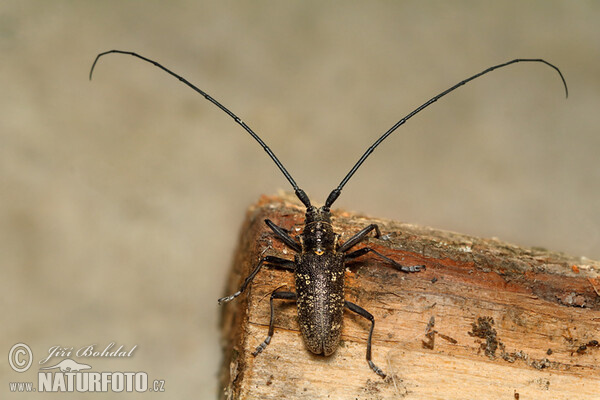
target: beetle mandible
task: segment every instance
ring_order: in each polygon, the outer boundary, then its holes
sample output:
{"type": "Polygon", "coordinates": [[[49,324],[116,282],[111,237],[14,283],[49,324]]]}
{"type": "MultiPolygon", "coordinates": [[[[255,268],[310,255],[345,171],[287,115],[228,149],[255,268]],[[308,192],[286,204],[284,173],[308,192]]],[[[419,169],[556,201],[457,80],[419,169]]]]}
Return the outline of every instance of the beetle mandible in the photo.
{"type": "Polygon", "coordinates": [[[361,307],[344,299],[344,277],[346,261],[371,253],[381,258],[397,270],[409,273],[423,270],[425,265],[405,266],[369,247],[352,250],[354,246],[361,242],[373,231],[376,238],[382,237],[377,224],[370,224],[342,244],[333,229],[331,221],[331,207],[348,181],[380,143],[416,114],[449,93],[475,79],[494,70],[521,62],[542,63],[552,68],[559,74],[568,98],[567,84],[560,70],[552,64],[542,59],[516,59],[492,66],[460,82],[431,98],[401,119],[382,135],[369,147],[338,185],[328,196],[323,206],[319,207],[312,205],[307,195],[298,185],[272,151],[252,129],[236,115],[208,94],[179,75],[155,61],[131,51],[112,50],[97,54],[89,74],[90,81],[99,57],[112,53],[130,55],[160,68],[203,96],[228,115],[254,138],[268,154],[291,185],[296,195],[306,208],[303,232],[296,237],[290,236],[288,232],[268,219],[264,221],[277,238],[297,253],[294,261],[274,256],[263,256],[237,292],[218,300],[219,305],[231,301],[243,292],[265,264],[294,270],[296,292],[274,290],[270,297],[270,323],[267,337],[252,354],[256,357],[270,342],[274,332],[274,318],[273,299],[296,300],[300,329],[306,345],[311,352],[327,356],[334,353],[340,340],[344,309],[348,309],[370,321],[371,325],[367,341],[366,359],[371,369],[381,377],[385,377],[383,371],[373,363],[371,355],[372,336],[375,324],[374,316],[361,307]]]}

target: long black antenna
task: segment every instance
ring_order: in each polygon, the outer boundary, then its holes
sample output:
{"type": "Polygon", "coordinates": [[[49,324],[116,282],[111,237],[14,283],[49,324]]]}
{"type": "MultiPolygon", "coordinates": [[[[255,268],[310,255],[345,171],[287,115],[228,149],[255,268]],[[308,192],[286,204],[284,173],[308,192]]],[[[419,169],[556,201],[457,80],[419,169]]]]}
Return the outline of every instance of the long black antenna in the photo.
{"type": "Polygon", "coordinates": [[[563,83],[565,89],[566,97],[568,97],[568,90],[566,82],[559,68],[548,62],[542,59],[515,59],[504,63],[493,66],[464,80],[435,96],[411,112],[400,120],[371,145],[343,179],[336,189],[331,192],[326,201],[325,207],[330,207],[340,195],[342,189],[349,180],[363,163],[379,144],[395,131],[409,119],[442,97],[463,85],[477,78],[494,70],[519,62],[540,62],[545,64],[557,71],[563,83]]]}
{"type": "Polygon", "coordinates": [[[89,78],[91,80],[94,69],[100,57],[112,53],[124,54],[133,56],[143,60],[161,69],[174,77],[203,96],[213,104],[229,115],[234,121],[245,129],[261,146],[275,163],[282,173],[292,186],[297,196],[307,208],[311,206],[310,200],[304,191],[298,187],[295,181],[283,165],[271,150],[253,130],[235,114],[208,94],[181,76],[177,74],[155,61],[140,55],[134,52],[117,50],[110,50],[97,55],[91,68],[89,78]]]}

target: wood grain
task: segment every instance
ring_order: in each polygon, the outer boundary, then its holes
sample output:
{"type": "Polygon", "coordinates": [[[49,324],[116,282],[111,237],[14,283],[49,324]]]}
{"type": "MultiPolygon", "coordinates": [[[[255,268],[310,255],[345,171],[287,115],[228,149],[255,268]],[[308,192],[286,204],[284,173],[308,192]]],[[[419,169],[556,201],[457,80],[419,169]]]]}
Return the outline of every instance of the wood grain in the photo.
{"type": "MultiPolygon", "coordinates": [[[[373,373],[365,361],[366,342],[369,326],[367,320],[346,312],[340,348],[330,357],[317,356],[306,350],[298,329],[294,304],[287,301],[276,302],[275,334],[271,343],[259,356],[253,357],[251,353],[266,337],[269,319],[269,295],[277,287],[284,286],[295,292],[292,272],[266,268],[260,272],[247,292],[223,307],[221,328],[224,359],[221,371],[222,398],[231,399],[512,399],[600,399],[600,297],[599,262],[567,256],[542,249],[522,248],[492,239],[485,239],[336,211],[334,215],[335,228],[343,241],[369,223],[377,223],[388,240],[368,239],[368,245],[404,264],[426,264],[427,271],[413,274],[400,273],[371,255],[348,264],[346,298],[371,312],[376,320],[373,342],[373,359],[389,376],[384,380],[373,373]]],[[[304,209],[291,196],[264,197],[248,210],[225,294],[234,293],[263,253],[293,259],[293,253],[274,237],[262,220],[268,218],[297,235],[302,227],[304,209]]]]}

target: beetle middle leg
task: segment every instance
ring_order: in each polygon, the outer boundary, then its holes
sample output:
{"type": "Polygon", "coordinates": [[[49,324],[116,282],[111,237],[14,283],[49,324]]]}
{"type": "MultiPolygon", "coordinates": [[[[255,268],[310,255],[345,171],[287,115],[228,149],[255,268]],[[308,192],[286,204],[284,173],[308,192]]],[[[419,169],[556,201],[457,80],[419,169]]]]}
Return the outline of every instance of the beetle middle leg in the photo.
{"type": "Polygon", "coordinates": [[[274,299],[297,300],[297,296],[296,293],[284,291],[278,291],[277,290],[273,291],[270,297],[270,321],[269,326],[268,335],[264,341],[260,344],[252,354],[256,356],[265,349],[268,344],[269,344],[274,333],[274,310],[273,301],[274,299]]]}
{"type": "MultiPolygon", "coordinates": [[[[272,256],[266,256],[261,259],[258,264],[248,277],[245,280],[238,291],[231,295],[218,299],[218,303],[221,304],[231,301],[242,293],[254,278],[260,270],[264,263],[270,264],[291,270],[295,269],[294,261],[272,256]]],[[[275,234],[275,235],[296,252],[300,252],[301,248],[300,244],[286,232],[286,230],[280,227],[268,219],[264,219],[266,224],[275,234]]]]}
{"type": "Polygon", "coordinates": [[[384,255],[369,247],[365,247],[345,255],[345,259],[347,260],[359,257],[370,252],[375,254],[393,265],[395,269],[399,270],[403,272],[419,272],[426,269],[425,265],[404,266],[400,264],[394,260],[384,255]]]}
{"type": "Polygon", "coordinates": [[[218,299],[218,303],[221,304],[228,302],[232,300],[241,294],[247,287],[258,273],[263,265],[266,263],[270,264],[284,268],[293,270],[295,266],[294,261],[272,256],[264,256],[259,262],[253,271],[246,278],[238,291],[231,295],[218,299]]]}
{"type": "Polygon", "coordinates": [[[371,322],[371,326],[367,342],[366,360],[373,371],[383,378],[387,377],[384,372],[372,362],[371,355],[371,350],[372,336],[374,328],[375,322],[374,316],[361,307],[355,304],[345,300],[345,306],[351,311],[367,319],[371,322]]]}
{"type": "MultiPolygon", "coordinates": [[[[409,266],[405,266],[369,247],[365,247],[360,249],[359,249],[345,255],[345,259],[348,260],[356,258],[371,252],[375,254],[393,265],[395,269],[405,272],[418,272],[425,269],[425,265],[409,266]]],[[[375,230],[375,237],[378,238],[382,235],[377,224],[370,224],[354,235],[339,247],[338,251],[346,253],[348,251],[357,244],[361,242],[371,231],[375,230]]]]}

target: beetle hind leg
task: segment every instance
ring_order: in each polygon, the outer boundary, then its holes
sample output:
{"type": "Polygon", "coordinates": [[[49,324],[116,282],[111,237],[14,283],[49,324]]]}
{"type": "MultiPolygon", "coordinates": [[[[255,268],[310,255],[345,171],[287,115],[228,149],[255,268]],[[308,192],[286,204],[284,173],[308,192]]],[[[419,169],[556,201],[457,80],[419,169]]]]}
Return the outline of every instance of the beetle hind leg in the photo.
{"type": "Polygon", "coordinates": [[[372,336],[374,328],[375,322],[374,316],[361,307],[355,304],[345,300],[345,306],[351,311],[367,319],[371,322],[371,326],[368,337],[367,344],[366,359],[371,369],[378,375],[383,378],[387,377],[383,372],[378,366],[374,364],[371,358],[371,352],[372,336]]]}
{"type": "Polygon", "coordinates": [[[268,335],[264,341],[258,346],[256,348],[252,355],[256,357],[260,353],[263,351],[270,342],[272,337],[274,333],[274,310],[273,301],[274,299],[293,300],[297,300],[297,296],[296,293],[284,291],[278,291],[277,290],[273,291],[270,297],[270,319],[269,326],[268,335]]]}

